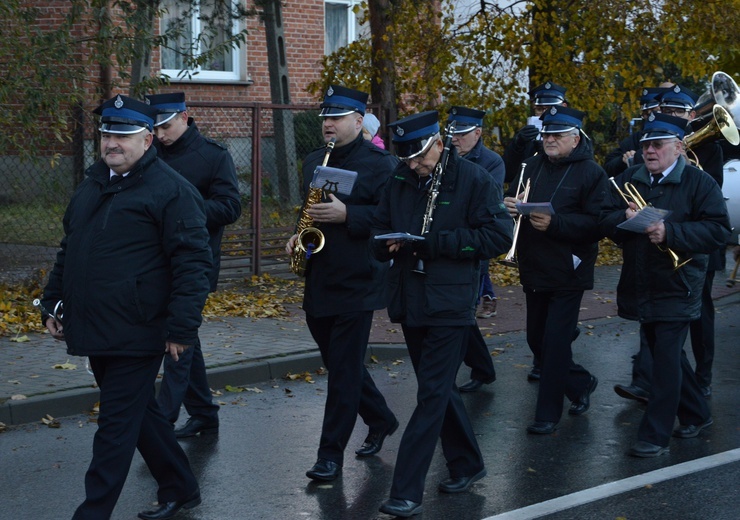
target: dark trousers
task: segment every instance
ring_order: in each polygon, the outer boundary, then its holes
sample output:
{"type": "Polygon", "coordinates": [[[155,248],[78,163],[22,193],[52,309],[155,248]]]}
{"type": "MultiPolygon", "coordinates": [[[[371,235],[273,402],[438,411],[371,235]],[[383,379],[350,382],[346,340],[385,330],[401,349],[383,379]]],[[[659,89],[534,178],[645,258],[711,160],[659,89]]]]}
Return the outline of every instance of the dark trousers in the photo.
{"type": "Polygon", "coordinates": [[[343,465],[344,451],[353,431],[358,413],[371,430],[383,429],[395,420],[395,416],[388,407],[384,398],[376,386],[364,363],[373,315],[373,310],[342,315],[318,318],[310,315],[306,316],[307,324],[312,335],[320,350],[323,362],[328,371],[328,386],[318,457],[343,465]]]}
{"type": "Polygon", "coordinates": [[[562,291],[534,292],[526,291],[527,320],[527,340],[533,352],[538,352],[541,363],[541,372],[535,416],[536,421],[558,422],[562,416],[564,396],[572,401],[576,400],[588,389],[592,375],[583,367],[573,362],[572,351],[573,332],[576,328],[583,291],[562,291]]]}
{"type": "MultiPolygon", "coordinates": [[[[496,378],[495,368],[487,345],[477,324],[471,325],[469,337],[464,357],[464,364],[472,369],[470,378],[488,384],[494,382],[496,378]]],[[[479,300],[484,296],[496,297],[495,296],[488,271],[489,260],[483,260],[480,264],[479,289],[479,300]]]]}
{"type": "Polygon", "coordinates": [[[181,354],[176,362],[169,356],[165,356],[163,379],[157,401],[165,417],[173,424],[177,421],[183,403],[189,415],[210,422],[218,422],[218,414],[219,406],[213,402],[210,388],[207,379],[205,364],[199,338],[196,343],[181,354]]]}
{"type": "Polygon", "coordinates": [[[689,328],[689,322],[655,322],[641,324],[652,359],[651,390],[649,402],[638,431],[638,439],[662,446],[668,446],[676,415],[681,425],[699,425],[710,418],[710,410],[683,349],[689,328]]]}
{"type": "MultiPolygon", "coordinates": [[[[702,387],[711,386],[715,341],[714,327],[715,317],[715,311],[711,293],[715,271],[708,271],[705,283],[703,287],[701,300],[702,304],[700,318],[690,322],[690,335],[692,349],[696,363],[695,374],[698,384],[702,387]]],[[[651,388],[651,378],[653,367],[653,360],[643,328],[640,328],[640,349],[634,357],[632,375],[632,384],[650,392],[651,388]]]]}
{"type": "Polygon", "coordinates": [[[487,385],[495,381],[496,375],[491,355],[487,345],[477,324],[470,325],[470,330],[468,336],[468,341],[465,349],[464,364],[471,368],[471,379],[481,381],[487,385]]]}
{"type": "Polygon", "coordinates": [[[163,358],[159,356],[144,357],[90,356],[90,364],[100,391],[100,410],[98,420],[98,428],[94,436],[92,460],[85,477],[86,500],[76,510],[73,520],[102,520],[110,517],[126,480],[134,453],[138,449],[158,485],[157,499],[160,503],[181,500],[194,493],[198,486],[186,455],[178,443],[171,423],[163,416],[155,399],[154,384],[163,358]]]}
{"type": "Polygon", "coordinates": [[[422,502],[425,480],[438,440],[441,439],[442,449],[451,477],[473,476],[484,468],[483,460],[461,397],[455,384],[456,375],[461,362],[470,327],[408,327],[404,325],[403,330],[409,353],[417,378],[417,405],[403,435],[397,457],[390,497],[422,502]]]}
{"type": "Polygon", "coordinates": [[[696,363],[695,374],[700,387],[707,387],[711,385],[712,379],[712,369],[715,346],[715,310],[712,297],[712,288],[715,274],[713,270],[707,272],[702,292],[701,300],[702,304],[700,319],[692,321],[690,325],[690,336],[692,349],[696,363]]]}

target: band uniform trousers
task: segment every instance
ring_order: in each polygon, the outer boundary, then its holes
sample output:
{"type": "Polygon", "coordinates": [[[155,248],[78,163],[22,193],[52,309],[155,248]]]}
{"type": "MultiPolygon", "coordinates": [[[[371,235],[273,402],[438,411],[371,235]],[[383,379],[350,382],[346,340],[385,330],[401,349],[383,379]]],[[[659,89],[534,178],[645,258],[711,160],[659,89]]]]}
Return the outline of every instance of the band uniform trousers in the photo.
{"type": "Polygon", "coordinates": [[[496,378],[495,370],[492,358],[487,345],[477,324],[470,325],[469,337],[465,351],[464,360],[465,365],[471,368],[471,373],[470,378],[488,384],[494,382],[496,378]]]}
{"type": "MultiPolygon", "coordinates": [[[[495,381],[496,375],[491,355],[477,323],[471,326],[468,342],[464,357],[464,364],[471,368],[471,372],[470,379],[489,384],[495,381]]],[[[479,300],[485,293],[493,297],[493,286],[488,275],[488,260],[483,260],[480,264],[479,289],[479,300]]]]}
{"type": "Polygon", "coordinates": [[[102,520],[110,517],[126,480],[134,454],[134,449],[138,449],[158,485],[157,499],[159,503],[181,500],[194,493],[198,485],[185,453],[177,442],[172,425],[161,412],[155,398],[155,382],[162,360],[162,355],[142,357],[107,356],[90,356],[90,365],[100,390],[100,407],[97,430],[93,442],[93,457],[85,478],[86,499],[75,512],[73,520],[102,520]]]}
{"type": "MultiPolygon", "coordinates": [[[[696,364],[695,374],[699,387],[707,387],[711,385],[715,343],[714,329],[715,325],[715,310],[711,294],[715,271],[708,271],[702,291],[701,301],[702,305],[700,318],[690,322],[690,332],[691,344],[696,364]]],[[[651,388],[651,376],[653,368],[653,361],[643,328],[640,328],[640,351],[634,356],[632,375],[632,384],[650,392],[651,388]]]]}
{"type": "Polygon", "coordinates": [[[213,402],[212,395],[207,379],[204,359],[199,338],[195,344],[180,354],[178,361],[174,361],[170,356],[165,356],[164,363],[164,374],[157,401],[165,417],[173,424],[177,422],[182,403],[190,416],[210,422],[217,422],[219,406],[213,402]]]}
{"type": "Polygon", "coordinates": [[[306,320],[310,331],[321,352],[322,360],[328,372],[328,384],[323,423],[318,453],[318,457],[332,461],[342,466],[343,462],[344,452],[355,425],[358,413],[370,430],[383,429],[395,420],[395,416],[387,406],[385,399],[377,388],[364,363],[373,315],[373,311],[361,311],[347,314],[319,318],[306,314],[306,320]]]}
{"type": "Polygon", "coordinates": [[[405,339],[417,379],[417,405],[404,432],[399,448],[390,495],[393,498],[422,502],[425,480],[439,438],[450,475],[455,478],[475,475],[484,469],[484,462],[463,402],[455,383],[456,375],[463,357],[470,326],[410,327],[403,325],[405,339]]]}
{"type": "Polygon", "coordinates": [[[638,431],[638,439],[663,447],[668,446],[677,415],[681,425],[698,425],[708,420],[710,416],[709,406],[702,393],[693,371],[683,348],[689,329],[689,322],[653,322],[641,324],[653,360],[651,379],[652,383],[650,397],[638,431]]]}
{"type": "Polygon", "coordinates": [[[573,332],[577,326],[580,306],[583,294],[582,290],[571,291],[526,291],[527,325],[527,340],[533,352],[538,352],[541,360],[541,372],[535,416],[535,421],[559,422],[563,409],[563,396],[567,397],[570,401],[575,401],[588,389],[592,375],[583,367],[573,362],[572,353],[573,332]]]}

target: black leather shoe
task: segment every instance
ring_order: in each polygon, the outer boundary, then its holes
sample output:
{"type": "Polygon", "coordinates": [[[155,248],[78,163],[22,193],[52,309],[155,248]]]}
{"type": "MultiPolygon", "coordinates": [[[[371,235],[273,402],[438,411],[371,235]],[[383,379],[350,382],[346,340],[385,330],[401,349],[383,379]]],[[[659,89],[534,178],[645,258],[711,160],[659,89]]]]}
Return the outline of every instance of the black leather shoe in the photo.
{"type": "Polygon", "coordinates": [[[541,377],[541,371],[539,368],[533,367],[527,375],[527,380],[530,381],[539,381],[541,377]]]}
{"type": "Polygon", "coordinates": [[[422,504],[409,500],[390,498],[382,504],[378,511],[393,516],[406,518],[422,513],[422,504]]]}
{"type": "Polygon", "coordinates": [[[527,432],[534,434],[552,434],[556,430],[557,422],[535,421],[535,422],[527,426],[527,432]]]}
{"type": "Polygon", "coordinates": [[[470,393],[477,392],[484,384],[481,380],[472,379],[459,387],[459,392],[470,393]]]}
{"type": "Polygon", "coordinates": [[[312,468],[306,472],[306,476],[313,480],[326,481],[332,481],[336,479],[341,472],[341,466],[334,462],[325,459],[319,458],[312,468]]]}
{"type": "Polygon", "coordinates": [[[615,393],[621,397],[628,399],[635,400],[646,404],[649,399],[649,392],[635,385],[622,385],[618,384],[614,386],[615,393]]]}
{"type": "Polygon", "coordinates": [[[581,415],[589,409],[590,405],[590,395],[596,390],[598,383],[598,379],[592,375],[588,386],[585,392],[575,401],[571,403],[568,413],[575,416],[581,415]]]}
{"type": "Polygon", "coordinates": [[[176,438],[183,438],[192,437],[201,434],[201,435],[210,434],[217,434],[219,429],[219,421],[207,421],[194,417],[190,417],[184,426],[174,431],[176,438]]]}
{"type": "Polygon", "coordinates": [[[680,438],[692,438],[697,437],[702,430],[709,427],[713,424],[713,419],[710,417],[708,420],[701,424],[697,425],[681,425],[673,431],[673,437],[680,438]]]}
{"type": "Polygon", "coordinates": [[[475,475],[470,477],[451,477],[442,481],[439,485],[438,488],[440,492],[449,493],[460,493],[466,491],[475,482],[481,479],[488,474],[485,468],[475,475]]]}
{"type": "Polygon", "coordinates": [[[380,431],[370,431],[361,447],[355,451],[356,455],[359,457],[369,457],[379,452],[386,437],[391,435],[396,431],[399,426],[398,420],[394,417],[392,424],[385,429],[380,431]]]}
{"type": "Polygon", "coordinates": [[[660,446],[644,441],[639,441],[633,445],[628,452],[629,456],[644,458],[656,457],[669,452],[669,448],[660,446]]]}
{"type": "Polygon", "coordinates": [[[158,509],[138,513],[138,518],[145,520],[150,520],[167,519],[175,517],[180,510],[181,509],[191,509],[201,504],[201,498],[200,491],[196,490],[195,492],[185,499],[177,501],[169,502],[159,505],[158,509]]]}

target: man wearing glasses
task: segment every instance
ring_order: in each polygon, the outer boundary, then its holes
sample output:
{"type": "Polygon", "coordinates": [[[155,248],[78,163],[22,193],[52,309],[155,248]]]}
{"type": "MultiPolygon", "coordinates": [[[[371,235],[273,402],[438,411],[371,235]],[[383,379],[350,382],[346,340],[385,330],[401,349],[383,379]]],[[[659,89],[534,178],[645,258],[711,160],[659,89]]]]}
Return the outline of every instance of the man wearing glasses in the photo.
{"type": "Polygon", "coordinates": [[[527,343],[541,366],[535,420],[526,428],[530,434],[552,434],[562,416],[565,396],[572,402],[567,413],[576,416],[584,414],[590,407],[590,396],[596,388],[598,379],[573,361],[571,346],[578,321],[580,305],[584,291],[593,288],[595,264],[600,236],[598,227],[600,211],[608,189],[608,180],[602,168],[594,161],[592,148],[582,129],[585,113],[568,107],[554,106],[542,115],[542,140],[544,152],[527,160],[522,174],[524,183],[529,186],[527,203],[537,203],[537,208],[520,205],[524,195],[506,197],[504,201],[512,217],[525,213],[519,232],[517,253],[520,278],[526,297],[527,343]]]}
{"type": "Polygon", "coordinates": [[[391,322],[400,323],[417,379],[417,406],[404,432],[399,449],[389,499],[379,508],[382,513],[408,518],[421,512],[425,480],[439,437],[451,476],[439,483],[439,492],[460,494],[486,475],[483,459],[455,381],[475,318],[474,313],[480,260],[499,256],[511,246],[513,221],[508,216],[492,177],[479,166],[460,158],[450,142],[446,161],[442,160],[445,147],[441,138],[437,111],[429,111],[407,117],[389,125],[395,149],[402,160],[385,186],[373,218],[373,236],[395,233],[421,234],[425,219],[434,172],[439,163],[442,173],[431,224],[421,240],[379,239],[372,240],[372,252],[379,261],[393,260],[388,277],[390,292],[388,311],[391,322]],[[424,259],[423,272],[419,272],[417,259],[424,259]]]}
{"type": "MultiPolygon", "coordinates": [[[[712,368],[714,355],[715,336],[714,331],[715,311],[711,292],[716,271],[725,269],[725,245],[709,254],[706,277],[702,288],[701,309],[701,317],[691,322],[690,331],[691,345],[696,363],[695,374],[705,397],[711,397],[712,368]]],[[[664,89],[657,97],[661,114],[682,119],[678,124],[684,124],[686,133],[697,130],[707,122],[695,119],[694,105],[699,96],[680,85],[673,85],[664,89]],[[692,128],[692,122],[698,128],[692,128]]],[[[624,398],[645,402],[649,399],[651,387],[652,358],[644,337],[641,337],[640,351],[635,355],[631,383],[627,385],[618,384],[613,388],[617,394],[624,398]]],[[[715,180],[721,189],[723,182],[723,149],[715,140],[696,145],[689,152],[683,151],[684,157],[695,163],[715,180]]],[[[634,164],[639,164],[643,159],[641,154],[634,164]]]]}
{"type": "Polygon", "coordinates": [[[641,335],[645,340],[653,361],[650,377],[652,384],[647,408],[638,430],[638,440],[627,453],[636,457],[655,457],[668,452],[670,437],[685,438],[695,437],[712,423],[709,407],[683,350],[691,321],[699,318],[701,310],[701,289],[704,283],[709,253],[722,246],[730,235],[730,225],[722,193],[717,183],[687,161],[682,151],[686,120],[660,113],[651,115],[646,124],[641,146],[645,163],[629,168],[614,181],[623,191],[626,183],[630,182],[647,204],[671,212],[665,218],[634,231],[617,228],[639,214],[638,207],[632,202],[627,204],[612,190],[610,206],[601,214],[604,233],[622,246],[624,262],[617,291],[618,312],[621,317],[640,321],[641,335]],[[666,248],[670,249],[688,262],[677,270],[666,248]],[[672,432],[676,415],[680,425],[672,432]]]}

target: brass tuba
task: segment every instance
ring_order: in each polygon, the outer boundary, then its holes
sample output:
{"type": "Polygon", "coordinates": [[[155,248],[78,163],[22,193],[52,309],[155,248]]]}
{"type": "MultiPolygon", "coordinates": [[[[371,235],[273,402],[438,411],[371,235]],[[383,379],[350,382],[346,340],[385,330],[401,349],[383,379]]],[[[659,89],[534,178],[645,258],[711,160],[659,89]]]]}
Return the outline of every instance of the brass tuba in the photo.
{"type": "Polygon", "coordinates": [[[689,123],[694,132],[686,136],[683,141],[685,147],[693,156],[697,167],[702,168],[692,149],[702,143],[723,138],[733,145],[740,145],[740,134],[737,129],[740,124],[740,90],[734,80],[723,72],[719,71],[714,73],[711,83],[710,90],[701,96],[697,104],[700,108],[697,112],[701,115],[689,123]],[[713,98],[715,103],[708,103],[713,98]]]}
{"type": "MultiPolygon", "coordinates": [[[[317,253],[323,249],[325,242],[324,234],[317,227],[313,226],[313,220],[308,214],[308,210],[313,205],[321,202],[323,194],[323,188],[310,185],[296,227],[295,232],[298,236],[293,254],[291,255],[290,264],[290,268],[293,273],[304,278],[308,260],[309,260],[312,254],[317,253]]],[[[326,166],[332,151],[335,145],[336,139],[332,138],[327,144],[322,166],[326,166]]]]}

